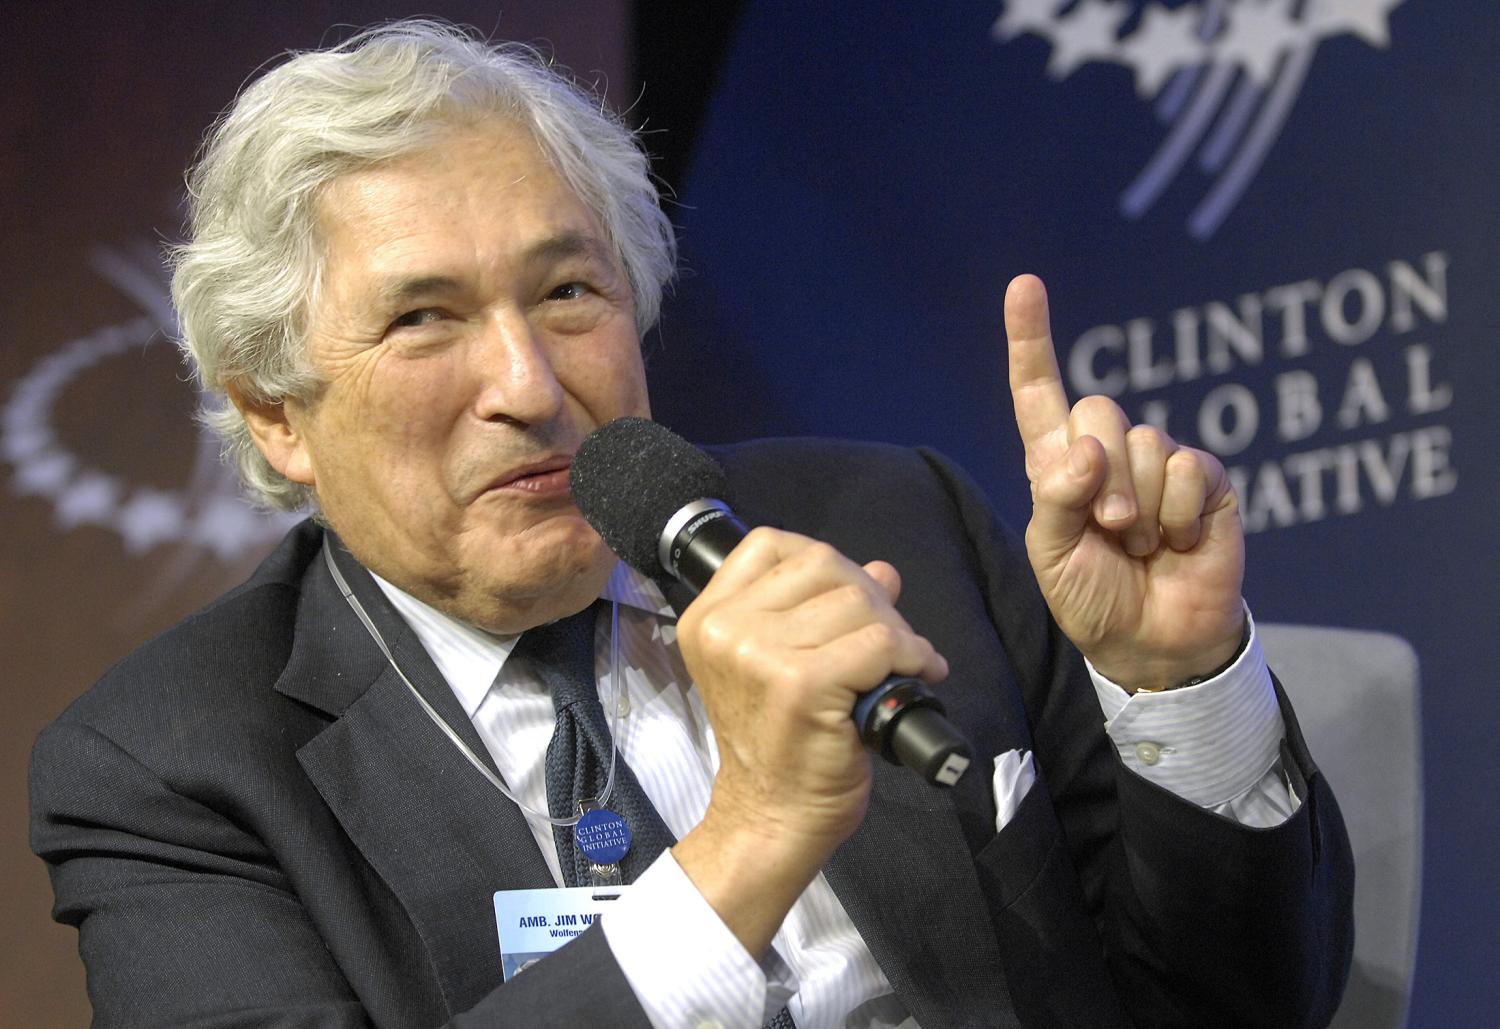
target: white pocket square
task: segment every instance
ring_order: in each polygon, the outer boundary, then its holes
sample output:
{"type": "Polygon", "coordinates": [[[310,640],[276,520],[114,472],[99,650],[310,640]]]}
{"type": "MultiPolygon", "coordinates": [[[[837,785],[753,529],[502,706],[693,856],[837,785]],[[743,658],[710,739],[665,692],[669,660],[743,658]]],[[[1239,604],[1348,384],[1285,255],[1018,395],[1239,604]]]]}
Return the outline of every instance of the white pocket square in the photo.
{"type": "Polygon", "coordinates": [[[1015,815],[1025,797],[1035,782],[1036,774],[1031,752],[1017,749],[1001,753],[994,758],[993,788],[996,806],[996,831],[1003,830],[1015,815]]]}

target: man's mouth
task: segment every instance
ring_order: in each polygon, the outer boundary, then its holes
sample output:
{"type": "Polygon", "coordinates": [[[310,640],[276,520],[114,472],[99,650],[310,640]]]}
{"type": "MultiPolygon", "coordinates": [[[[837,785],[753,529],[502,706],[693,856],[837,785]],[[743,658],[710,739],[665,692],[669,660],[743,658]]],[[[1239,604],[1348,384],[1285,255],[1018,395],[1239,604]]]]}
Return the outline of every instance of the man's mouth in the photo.
{"type": "Polygon", "coordinates": [[[486,493],[527,494],[549,497],[570,494],[571,455],[557,455],[510,470],[486,487],[486,493]]]}

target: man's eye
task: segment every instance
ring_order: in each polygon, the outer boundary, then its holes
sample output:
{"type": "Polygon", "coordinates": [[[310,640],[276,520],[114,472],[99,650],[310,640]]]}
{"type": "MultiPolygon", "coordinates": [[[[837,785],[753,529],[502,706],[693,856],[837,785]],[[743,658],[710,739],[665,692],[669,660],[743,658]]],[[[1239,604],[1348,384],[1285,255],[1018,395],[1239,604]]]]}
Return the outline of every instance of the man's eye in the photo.
{"type": "Polygon", "coordinates": [[[582,298],[588,291],[588,286],[581,282],[574,281],[560,285],[547,294],[546,300],[573,300],[582,298]]]}
{"type": "Polygon", "coordinates": [[[389,329],[397,329],[422,326],[440,320],[443,316],[440,310],[429,308],[424,308],[411,311],[401,315],[392,321],[389,329]]]}

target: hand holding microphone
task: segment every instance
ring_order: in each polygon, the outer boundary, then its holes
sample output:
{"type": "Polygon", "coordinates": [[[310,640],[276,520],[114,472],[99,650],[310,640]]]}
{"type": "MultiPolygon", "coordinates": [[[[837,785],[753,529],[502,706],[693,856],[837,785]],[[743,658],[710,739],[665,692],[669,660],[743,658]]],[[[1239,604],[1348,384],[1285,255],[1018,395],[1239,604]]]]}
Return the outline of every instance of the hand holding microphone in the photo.
{"type": "MultiPolygon", "coordinates": [[[[920,680],[946,675],[946,662],[893,610],[900,576],[882,561],[860,568],[828,546],[791,533],[747,529],[730,510],[724,473],[710,458],[665,428],[647,420],[626,418],[610,423],[589,436],[574,457],[573,498],[589,522],[625,561],[658,581],[675,580],[700,599],[691,606],[680,627],[694,643],[684,648],[710,706],[760,705],[759,710],[733,714],[762,718],[769,730],[778,718],[809,718],[808,733],[785,732],[780,739],[812,738],[835,721],[847,730],[852,692],[854,735],[885,758],[912,767],[930,781],[951,786],[969,765],[969,749],[920,680]],[[731,685],[713,697],[714,679],[752,678],[764,688],[758,697],[739,696],[731,685]]],[[[817,755],[799,753],[769,756],[796,764],[817,755]]]]}

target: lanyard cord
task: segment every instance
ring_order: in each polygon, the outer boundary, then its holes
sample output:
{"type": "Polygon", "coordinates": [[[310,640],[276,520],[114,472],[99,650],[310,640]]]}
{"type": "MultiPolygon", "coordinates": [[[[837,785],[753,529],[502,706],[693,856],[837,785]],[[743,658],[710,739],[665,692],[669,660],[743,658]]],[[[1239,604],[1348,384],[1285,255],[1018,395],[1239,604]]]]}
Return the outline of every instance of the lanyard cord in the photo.
{"type": "MultiPolygon", "coordinates": [[[[397,674],[425,713],[469,761],[471,765],[503,795],[530,816],[539,818],[555,826],[575,826],[585,812],[580,812],[570,817],[557,818],[528,806],[512,793],[503,782],[473,751],[470,747],[420,693],[399,666],[382,635],[359,600],[353,593],[332,555],[329,545],[325,539],[323,550],[325,561],[339,590],[397,674]]],[[[596,804],[602,806],[611,794],[614,783],[617,753],[616,740],[620,707],[619,698],[623,687],[619,674],[619,610],[617,601],[612,600],[610,645],[611,675],[615,694],[611,708],[610,766],[604,789],[596,804]]]]}

